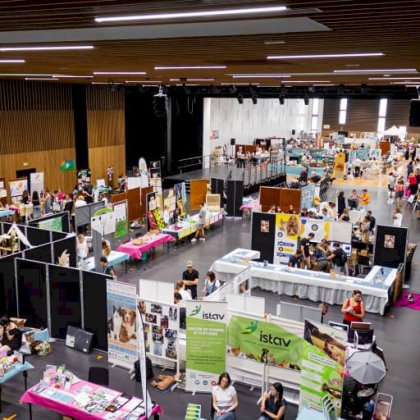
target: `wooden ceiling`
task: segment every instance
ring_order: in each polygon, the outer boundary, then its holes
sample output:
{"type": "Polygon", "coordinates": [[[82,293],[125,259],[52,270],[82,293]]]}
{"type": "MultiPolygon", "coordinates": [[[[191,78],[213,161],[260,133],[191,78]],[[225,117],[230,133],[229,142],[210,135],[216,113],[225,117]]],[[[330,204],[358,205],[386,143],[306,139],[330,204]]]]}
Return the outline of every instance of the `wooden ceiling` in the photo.
{"type": "MultiPolygon", "coordinates": [[[[372,77],[382,77],[382,74],[356,75],[316,74],[331,73],[337,69],[347,70],[409,68],[420,69],[420,30],[420,0],[339,0],[291,0],[279,1],[217,0],[129,1],[107,0],[88,1],[66,0],[43,1],[5,0],[0,3],[0,34],[13,31],[20,33],[36,30],[43,31],[96,27],[122,26],[122,23],[108,24],[98,24],[93,19],[98,16],[125,15],[135,13],[155,13],[225,8],[230,7],[286,5],[297,13],[292,15],[282,14],[261,16],[257,19],[308,17],[331,29],[327,31],[255,35],[169,38],[162,39],[88,40],[71,44],[93,44],[95,49],[87,51],[36,52],[0,52],[0,59],[18,58],[27,60],[25,64],[0,64],[0,74],[12,73],[92,75],[94,71],[146,71],[147,76],[104,76],[91,79],[61,79],[65,82],[78,82],[82,83],[135,80],[156,80],[166,84],[176,84],[169,79],[182,78],[215,78],[214,82],[190,82],[199,84],[242,83],[257,82],[268,86],[279,85],[282,79],[284,85],[302,85],[293,81],[319,81],[303,83],[309,85],[323,83],[354,85],[386,85],[391,81],[368,80],[372,77]],[[366,58],[304,59],[266,61],[268,55],[324,54],[383,52],[385,56],[366,58]],[[228,69],[212,70],[178,70],[158,71],[153,68],[160,65],[226,65],[228,69]],[[291,73],[292,77],[283,79],[273,78],[257,79],[253,78],[233,79],[231,74],[291,73]],[[281,44],[267,45],[266,41],[285,41],[281,44]],[[317,8],[321,12],[309,11],[302,10],[317,8]],[[295,73],[306,73],[306,75],[292,75],[295,73]]],[[[403,82],[407,80],[416,80],[420,83],[420,74],[389,74],[393,77],[402,78],[392,82],[403,82]]],[[[51,35],[51,41],[64,45],[56,36],[51,35]]],[[[148,26],[163,23],[150,21],[148,26]]],[[[228,26],[232,20],[223,19],[228,26]]],[[[184,23],[192,22],[184,19],[184,23]]]]}

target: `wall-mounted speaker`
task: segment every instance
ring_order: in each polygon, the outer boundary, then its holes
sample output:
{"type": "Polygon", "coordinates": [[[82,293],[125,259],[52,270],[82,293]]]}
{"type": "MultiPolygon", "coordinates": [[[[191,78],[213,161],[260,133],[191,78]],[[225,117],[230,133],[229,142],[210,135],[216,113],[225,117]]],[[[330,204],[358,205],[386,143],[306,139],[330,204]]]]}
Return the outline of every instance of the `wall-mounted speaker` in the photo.
{"type": "Polygon", "coordinates": [[[230,142],[231,146],[234,146],[236,142],[237,141],[233,138],[231,138],[230,142]]]}

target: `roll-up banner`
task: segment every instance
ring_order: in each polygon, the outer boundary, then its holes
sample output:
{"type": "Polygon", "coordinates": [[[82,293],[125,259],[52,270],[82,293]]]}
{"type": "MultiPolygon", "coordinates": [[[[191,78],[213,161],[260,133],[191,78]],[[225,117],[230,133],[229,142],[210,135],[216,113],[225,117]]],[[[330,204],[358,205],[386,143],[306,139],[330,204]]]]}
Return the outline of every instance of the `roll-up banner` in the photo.
{"type": "Polygon", "coordinates": [[[274,253],[273,264],[287,264],[291,255],[295,254],[298,246],[298,239],[300,227],[300,217],[296,215],[280,213],[276,215],[276,229],[274,245],[274,253]]]}

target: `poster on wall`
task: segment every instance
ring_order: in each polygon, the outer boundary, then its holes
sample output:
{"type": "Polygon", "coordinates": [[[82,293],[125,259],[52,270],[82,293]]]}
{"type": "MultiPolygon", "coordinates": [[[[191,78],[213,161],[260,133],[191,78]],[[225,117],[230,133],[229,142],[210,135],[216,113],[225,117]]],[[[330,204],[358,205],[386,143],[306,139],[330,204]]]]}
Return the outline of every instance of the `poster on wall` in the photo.
{"type": "Polygon", "coordinates": [[[296,252],[298,245],[298,238],[300,227],[300,217],[296,215],[280,213],[276,214],[276,226],[274,246],[274,253],[273,264],[288,264],[290,256],[296,252]]]}
{"type": "Polygon", "coordinates": [[[118,282],[114,280],[107,280],[107,313],[108,331],[107,335],[108,341],[108,359],[109,363],[132,369],[134,363],[137,359],[137,333],[136,310],[137,299],[136,294],[136,287],[125,283],[118,282]]]}
{"type": "Polygon", "coordinates": [[[288,331],[274,323],[262,321],[236,316],[232,316],[229,323],[228,332],[228,353],[232,356],[251,360],[262,363],[267,363],[268,365],[297,370],[301,370],[301,364],[303,339],[288,331]]]}
{"type": "Polygon", "coordinates": [[[304,341],[302,356],[302,366],[299,409],[306,408],[322,411],[322,399],[329,398],[335,408],[338,418],[341,412],[343,387],[344,367],[345,362],[347,334],[343,331],[338,330],[329,326],[312,321],[305,320],[304,341]]]}
{"type": "Polygon", "coordinates": [[[117,238],[125,236],[128,232],[128,221],[127,202],[125,199],[124,201],[118,202],[113,204],[114,217],[115,221],[115,232],[114,237],[117,238]]]}
{"type": "Polygon", "coordinates": [[[140,187],[143,188],[148,187],[149,185],[148,167],[145,159],[141,157],[139,160],[138,164],[140,179],[141,179],[141,183],[140,187]]]}
{"type": "Polygon", "coordinates": [[[37,191],[39,195],[44,189],[44,173],[42,172],[37,172],[33,173],[30,173],[30,190],[31,195],[34,191],[37,191]]]}
{"type": "Polygon", "coordinates": [[[319,219],[314,219],[303,217],[301,218],[300,233],[300,238],[308,237],[309,233],[314,233],[314,239],[310,242],[321,242],[322,239],[330,240],[330,229],[331,225],[330,221],[326,221],[319,219]]]}
{"type": "Polygon", "coordinates": [[[211,392],[213,386],[217,384],[219,375],[226,371],[226,316],[227,302],[186,301],[186,308],[186,390],[200,392],[211,392]]]}
{"type": "Polygon", "coordinates": [[[334,171],[334,175],[333,176],[338,179],[343,179],[343,178],[345,174],[345,163],[346,157],[345,153],[337,153],[335,157],[334,171]]]}
{"type": "Polygon", "coordinates": [[[210,133],[210,140],[214,140],[219,139],[219,130],[211,130],[210,133]]]}
{"type": "Polygon", "coordinates": [[[311,183],[301,188],[301,210],[304,208],[309,209],[314,206],[313,205],[313,201],[315,196],[315,187],[316,187],[314,183],[311,183]]]}
{"type": "Polygon", "coordinates": [[[59,232],[63,232],[62,219],[61,215],[60,217],[52,218],[47,220],[41,221],[38,222],[38,228],[46,230],[59,232]]]}
{"type": "Polygon", "coordinates": [[[115,231],[115,217],[114,213],[110,208],[105,207],[96,211],[93,216],[91,220],[91,228],[102,235],[102,236],[116,232],[115,231]]]}
{"type": "Polygon", "coordinates": [[[137,307],[143,321],[143,325],[145,348],[145,352],[159,358],[168,359],[173,361],[177,360],[178,353],[177,342],[179,327],[179,313],[180,307],[161,303],[153,303],[144,299],[138,298],[138,302],[137,307]]]}
{"type": "Polygon", "coordinates": [[[12,199],[21,199],[22,196],[24,191],[29,189],[28,188],[28,182],[26,178],[22,179],[13,181],[9,181],[10,194],[12,199]]]}

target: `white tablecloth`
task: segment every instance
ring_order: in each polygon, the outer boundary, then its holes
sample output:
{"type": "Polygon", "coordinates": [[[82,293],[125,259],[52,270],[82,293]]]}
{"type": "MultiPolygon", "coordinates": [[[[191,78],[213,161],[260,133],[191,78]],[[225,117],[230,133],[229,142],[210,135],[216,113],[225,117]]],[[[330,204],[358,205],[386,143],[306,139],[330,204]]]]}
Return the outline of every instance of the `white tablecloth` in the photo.
{"type": "MultiPolygon", "coordinates": [[[[293,269],[283,266],[269,264],[265,266],[261,263],[244,260],[235,251],[212,264],[211,270],[215,272],[216,278],[222,281],[229,281],[247,266],[251,266],[252,286],[277,293],[291,296],[295,295],[315,301],[322,301],[331,304],[342,304],[346,298],[350,296],[354,289],[362,290],[366,311],[383,315],[396,277],[397,270],[374,266],[366,278],[344,277],[331,278],[328,274],[299,269],[293,269]]],[[[248,250],[239,250],[243,252],[248,250]]]]}

